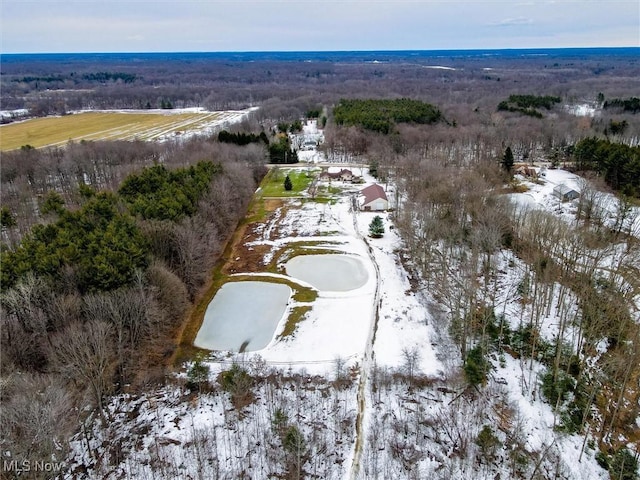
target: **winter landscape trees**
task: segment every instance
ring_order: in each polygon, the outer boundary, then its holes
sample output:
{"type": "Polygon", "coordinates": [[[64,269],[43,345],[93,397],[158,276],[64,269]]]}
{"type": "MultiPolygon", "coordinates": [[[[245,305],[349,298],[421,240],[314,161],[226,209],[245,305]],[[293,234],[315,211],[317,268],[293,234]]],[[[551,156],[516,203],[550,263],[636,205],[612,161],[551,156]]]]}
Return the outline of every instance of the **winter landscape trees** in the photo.
{"type": "Polygon", "coordinates": [[[2,349],[3,405],[3,445],[14,453],[11,460],[23,461],[32,458],[26,445],[42,442],[41,434],[50,435],[39,454],[45,460],[64,458],[68,443],[61,439],[82,426],[87,413],[64,417],[55,435],[49,434],[61,409],[82,409],[92,405],[102,418],[109,418],[109,395],[130,388],[138,389],[164,370],[163,359],[176,348],[172,338],[190,302],[196,297],[226,239],[243,213],[255,187],[254,173],[261,169],[240,151],[228,151],[223,155],[211,150],[209,144],[196,140],[188,146],[162,150],[184,169],[172,164],[151,166],[153,157],[135,144],[120,144],[122,163],[109,147],[103,156],[98,152],[100,147],[89,143],[65,148],[32,152],[31,188],[49,192],[38,209],[35,194],[16,188],[28,184],[19,172],[3,178],[3,204],[17,212],[36,207],[35,213],[6,223],[2,256],[2,349]],[[111,170],[118,165],[127,173],[137,163],[150,167],[127,177],[118,191],[110,191],[111,175],[98,175],[93,183],[85,183],[90,177],[82,174],[83,165],[97,172],[108,163],[111,170]],[[23,402],[28,402],[46,424],[32,431],[13,418],[23,402]],[[90,158],[96,153],[91,162],[58,164],[52,187],[39,187],[35,180],[47,175],[48,162],[75,156],[90,158]],[[203,154],[222,163],[199,162],[203,154]],[[40,211],[40,223],[28,230],[29,224],[37,218],[40,211]]]}
{"type": "MultiPolygon", "coordinates": [[[[40,107],[167,105],[243,106],[260,101],[260,109],[242,123],[211,137],[170,142],[82,142],[51,149],[26,148],[2,154],[2,373],[1,446],[14,459],[65,459],[68,475],[121,478],[229,477],[342,478],[355,471],[358,478],[638,478],[639,252],[636,115],[632,102],[613,101],[596,116],[575,116],[568,104],[599,105],[607,98],[629,98],[638,87],[637,59],[612,57],[557,59],[572,66],[571,77],[548,58],[514,59],[477,60],[443,59],[451,69],[426,68],[421,64],[342,62],[218,62],[215,76],[203,65],[184,67],[195,81],[182,89],[170,86],[176,71],[160,77],[157,63],[141,65],[139,72],[100,66],[78,77],[78,88],[103,81],[92,93],[44,91],[41,86],[68,83],[65,74],[3,72],[3,106],[17,103],[26,90],[40,107]],[[316,200],[304,195],[312,173],[273,171],[261,191],[275,207],[252,206],[258,224],[243,224],[237,235],[248,240],[241,261],[257,265],[278,263],[264,251],[277,252],[284,238],[314,237],[311,249],[327,248],[332,235],[358,229],[372,258],[383,271],[369,350],[319,363],[264,361],[257,355],[194,355],[186,348],[174,363],[178,333],[213,275],[229,239],[246,212],[267,163],[297,162],[288,131],[307,114],[328,115],[322,149],[329,159],[354,161],[389,187],[391,210],[376,217],[349,211],[350,199],[334,186],[332,195],[316,200]],[[581,198],[565,203],[551,195],[552,182],[574,181],[581,198]],[[510,177],[519,163],[536,169],[538,178],[510,177]],[[299,200],[282,197],[288,179],[299,200]],[[594,77],[599,62],[617,67],[594,77]],[[611,121],[629,125],[612,135],[611,121]],[[362,445],[358,463],[353,469],[355,445],[362,445]],[[532,109],[544,109],[544,115],[520,115],[532,109]],[[309,222],[300,212],[318,212],[309,222]],[[575,169],[585,178],[578,180],[568,171],[575,169]],[[507,109],[498,106],[509,95],[507,109]]],[[[301,319],[294,333],[278,341],[295,351],[297,336],[314,322],[301,319]]],[[[344,326],[358,316],[342,312],[344,326]]]]}

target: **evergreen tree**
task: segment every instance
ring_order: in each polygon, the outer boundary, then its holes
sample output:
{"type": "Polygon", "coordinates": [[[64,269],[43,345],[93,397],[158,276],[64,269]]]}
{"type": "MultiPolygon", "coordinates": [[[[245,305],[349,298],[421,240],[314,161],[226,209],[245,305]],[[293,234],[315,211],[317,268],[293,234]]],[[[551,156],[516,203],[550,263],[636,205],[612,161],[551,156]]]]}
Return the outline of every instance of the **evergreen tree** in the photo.
{"type": "Polygon", "coordinates": [[[637,480],[638,478],[637,472],[638,464],[637,460],[631,452],[627,449],[623,448],[614,455],[610,465],[609,472],[612,479],[629,480],[637,480]]]}
{"type": "Polygon", "coordinates": [[[490,367],[490,364],[486,361],[484,352],[481,346],[479,345],[469,351],[464,364],[464,371],[467,381],[472,385],[484,384],[486,380],[490,367]]]}
{"type": "Polygon", "coordinates": [[[284,182],[284,187],[286,191],[291,191],[293,187],[292,182],[289,176],[290,175],[286,175],[284,182]]]}
{"type": "Polygon", "coordinates": [[[58,282],[68,271],[72,271],[78,290],[82,292],[114,290],[128,284],[134,279],[136,270],[145,268],[147,264],[146,241],[136,224],[133,217],[122,212],[116,196],[110,193],[98,193],[77,211],[60,210],[58,221],[44,225],[36,225],[15,250],[0,252],[0,261],[3,267],[0,277],[2,288],[10,288],[20,279],[30,273],[51,278],[58,282]]]}
{"type": "Polygon", "coordinates": [[[370,165],[369,166],[369,172],[373,177],[377,179],[378,177],[378,163],[375,161],[371,161],[370,165]]]}
{"type": "Polygon", "coordinates": [[[505,171],[510,172],[511,172],[512,169],[514,165],[514,159],[512,151],[510,147],[507,147],[504,153],[501,164],[505,171]]]}
{"type": "Polygon", "coordinates": [[[64,200],[62,196],[58,193],[54,191],[50,191],[45,198],[43,203],[41,207],[41,212],[44,214],[52,213],[61,214],[64,209],[64,200]]]}
{"type": "Polygon", "coordinates": [[[0,227],[5,228],[9,228],[13,227],[17,224],[15,218],[7,207],[3,206],[0,211],[0,227]]]}
{"type": "Polygon", "coordinates": [[[369,236],[373,238],[378,238],[382,237],[385,231],[382,218],[379,216],[375,216],[369,226],[369,236]]]}

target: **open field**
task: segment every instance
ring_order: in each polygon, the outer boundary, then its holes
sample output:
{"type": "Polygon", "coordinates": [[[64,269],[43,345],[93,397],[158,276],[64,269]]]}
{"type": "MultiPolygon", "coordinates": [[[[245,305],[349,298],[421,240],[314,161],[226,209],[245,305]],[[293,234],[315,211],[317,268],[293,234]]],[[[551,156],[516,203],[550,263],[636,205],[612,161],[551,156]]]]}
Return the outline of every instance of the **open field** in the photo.
{"type": "Polygon", "coordinates": [[[246,112],[239,111],[219,112],[193,111],[161,111],[161,113],[149,113],[141,111],[130,112],[85,112],[56,117],[37,118],[0,127],[0,150],[5,151],[17,149],[24,145],[30,145],[36,148],[47,146],[60,146],[70,141],[91,140],[161,140],[173,136],[198,132],[205,132],[221,125],[239,120],[246,112]]]}
{"type": "Polygon", "coordinates": [[[261,185],[261,194],[265,197],[295,197],[302,196],[317,175],[318,171],[314,172],[310,169],[300,168],[290,168],[274,167],[265,178],[261,185]],[[286,191],[284,187],[284,180],[288,174],[292,183],[292,190],[286,191]]]}

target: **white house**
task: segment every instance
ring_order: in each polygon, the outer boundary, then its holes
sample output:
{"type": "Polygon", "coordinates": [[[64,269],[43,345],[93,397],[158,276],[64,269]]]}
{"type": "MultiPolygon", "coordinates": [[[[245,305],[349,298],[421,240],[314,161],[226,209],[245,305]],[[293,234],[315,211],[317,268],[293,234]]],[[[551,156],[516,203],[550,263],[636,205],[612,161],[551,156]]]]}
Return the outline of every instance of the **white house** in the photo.
{"type": "Polygon", "coordinates": [[[360,191],[361,199],[360,204],[360,208],[365,211],[383,211],[389,209],[389,204],[388,199],[384,190],[379,184],[373,184],[367,187],[366,187],[360,191]]]}

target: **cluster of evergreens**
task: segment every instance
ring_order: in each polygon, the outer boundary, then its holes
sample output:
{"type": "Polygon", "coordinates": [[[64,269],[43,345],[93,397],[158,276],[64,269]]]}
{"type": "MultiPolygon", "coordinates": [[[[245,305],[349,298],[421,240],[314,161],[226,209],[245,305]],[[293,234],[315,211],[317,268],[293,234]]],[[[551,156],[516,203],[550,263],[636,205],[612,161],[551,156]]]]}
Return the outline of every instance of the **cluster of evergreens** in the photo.
{"type": "Polygon", "coordinates": [[[609,122],[608,127],[605,128],[604,132],[605,136],[610,135],[608,134],[614,135],[618,135],[624,133],[628,126],[628,122],[625,120],[618,121],[611,119],[609,122]]]}
{"type": "Polygon", "coordinates": [[[305,114],[306,118],[312,119],[315,118],[319,118],[322,112],[322,108],[320,107],[316,107],[318,108],[314,108],[307,110],[305,114]]]}
{"type": "Polygon", "coordinates": [[[41,82],[42,83],[61,82],[65,80],[65,78],[59,75],[50,75],[46,76],[26,76],[15,78],[11,80],[12,82],[23,83],[41,82]]]}
{"type": "Polygon", "coordinates": [[[99,193],[92,198],[80,209],[74,212],[58,207],[59,218],[56,222],[46,225],[36,225],[15,250],[2,252],[2,289],[5,290],[14,286],[18,280],[32,274],[43,276],[58,282],[73,282],[81,292],[114,289],[130,283],[136,269],[143,268],[147,263],[145,240],[131,215],[121,209],[117,197],[109,193],[99,193]]]}
{"type": "Polygon", "coordinates": [[[334,119],[337,125],[356,126],[386,134],[390,133],[395,123],[406,123],[429,124],[439,121],[442,116],[440,111],[432,105],[421,101],[405,98],[400,99],[368,99],[364,100],[356,99],[342,99],[334,109],[334,119]]]}
{"type": "Polygon", "coordinates": [[[561,102],[561,98],[556,96],[515,95],[510,95],[509,99],[498,103],[498,110],[502,111],[519,112],[526,115],[538,118],[542,118],[544,116],[537,109],[544,108],[547,110],[551,110],[555,104],[561,102]]]}
{"type": "Polygon", "coordinates": [[[133,83],[138,77],[134,74],[130,74],[122,72],[98,72],[96,73],[91,73],[82,75],[82,78],[87,81],[104,83],[109,82],[115,82],[119,80],[125,83],[133,83]]]}
{"type": "Polygon", "coordinates": [[[158,165],[145,169],[139,174],[133,174],[125,180],[119,190],[121,196],[129,206],[131,212],[145,219],[170,220],[174,221],[186,216],[192,215],[197,209],[197,203],[208,187],[214,175],[219,171],[220,167],[211,162],[204,161],[184,169],[170,170],[163,165],[158,165]]]}
{"type": "Polygon", "coordinates": [[[615,109],[620,108],[626,112],[636,113],[640,111],[640,97],[632,97],[627,99],[614,99],[605,101],[602,108],[609,109],[615,109]]]}
{"type": "Polygon", "coordinates": [[[285,134],[290,132],[291,133],[301,132],[303,127],[301,119],[296,119],[290,123],[285,121],[278,122],[277,126],[277,130],[281,133],[285,134]]]}
{"type": "Polygon", "coordinates": [[[171,170],[162,165],[153,166],[128,177],[119,189],[118,195],[104,192],[93,194],[88,187],[83,188],[82,195],[91,197],[79,210],[71,211],[64,209],[61,196],[55,194],[46,196],[42,206],[43,213],[54,212],[60,217],[54,222],[46,225],[36,225],[15,250],[2,251],[2,289],[10,288],[29,274],[46,277],[58,282],[71,280],[80,292],[113,290],[128,284],[133,280],[135,271],[147,266],[149,255],[147,241],[136,223],[134,215],[146,220],[162,220],[177,221],[196,212],[200,198],[207,190],[215,174],[220,171],[220,167],[210,162],[200,162],[196,165],[181,169],[171,170]]]}
{"type": "Polygon", "coordinates": [[[282,136],[276,141],[271,143],[268,149],[270,162],[274,164],[292,164],[298,162],[298,156],[296,151],[291,148],[291,144],[289,138],[286,136],[282,136]]]}
{"type": "Polygon", "coordinates": [[[574,152],[577,169],[595,171],[602,176],[608,185],[615,189],[632,196],[640,196],[640,147],[633,147],[592,137],[584,139],[577,143],[574,152]]]}
{"type": "Polygon", "coordinates": [[[258,135],[253,133],[245,133],[241,132],[237,133],[232,133],[226,130],[221,130],[218,135],[218,141],[225,143],[230,143],[241,146],[247,145],[251,143],[258,143],[262,142],[266,145],[270,144],[268,138],[264,132],[262,132],[258,135]]]}

